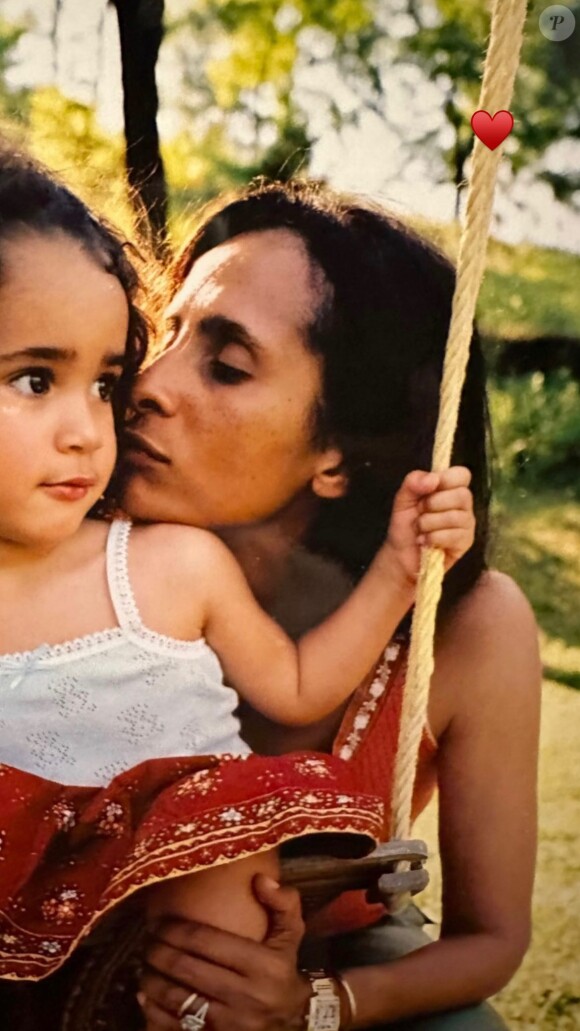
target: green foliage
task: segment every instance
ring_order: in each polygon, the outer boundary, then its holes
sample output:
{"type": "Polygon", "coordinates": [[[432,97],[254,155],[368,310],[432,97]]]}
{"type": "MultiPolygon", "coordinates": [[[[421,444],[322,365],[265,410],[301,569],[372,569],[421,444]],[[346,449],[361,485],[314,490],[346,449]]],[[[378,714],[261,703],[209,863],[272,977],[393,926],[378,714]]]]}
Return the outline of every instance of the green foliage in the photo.
{"type": "MultiPolygon", "coordinates": [[[[408,5],[415,18],[415,31],[400,41],[399,60],[411,60],[424,70],[431,80],[439,84],[445,97],[443,110],[454,134],[454,143],[443,152],[451,177],[460,187],[465,161],[471,147],[470,119],[479,94],[481,74],[489,30],[489,5],[477,0],[433,0],[429,5],[438,16],[434,25],[423,20],[416,3],[408,5]]],[[[515,119],[514,129],[504,150],[514,172],[532,165],[545,155],[550,146],[565,138],[580,139],[580,34],[577,30],[568,40],[557,44],[545,38],[538,28],[539,15],[546,6],[545,0],[531,0],[513,101],[510,107],[515,119]]],[[[550,185],[558,199],[571,202],[580,185],[576,171],[557,172],[538,166],[535,170],[537,177],[550,185]]],[[[580,19],[580,4],[568,5],[580,19]]]]}
{"type": "Polygon", "coordinates": [[[0,16],[0,121],[15,120],[22,122],[26,116],[28,91],[23,88],[17,90],[9,89],[6,83],[6,74],[14,64],[14,51],[25,30],[24,26],[10,24],[0,16]]]}
{"type": "Polygon", "coordinates": [[[128,202],[123,167],[123,142],[121,137],[110,137],[98,126],[93,108],[66,97],[54,87],[46,87],[31,91],[26,131],[26,145],[33,154],[61,175],[75,191],[98,210],[109,212],[116,223],[129,233],[133,229],[133,217],[128,202]]]}
{"type": "MultiPolygon", "coordinates": [[[[577,24],[575,32],[565,41],[556,44],[545,38],[537,28],[539,16],[546,6],[544,0],[531,0],[528,11],[527,31],[524,43],[521,68],[516,82],[513,110],[516,121],[515,136],[519,145],[511,157],[513,168],[517,171],[542,156],[550,145],[564,138],[580,140],[580,33],[578,27],[580,19],[580,4],[577,0],[565,5],[574,12],[577,24]]],[[[549,171],[539,174],[562,200],[570,200],[579,187],[577,172],[571,171],[554,179],[549,171]]]]}
{"type": "MultiPolygon", "coordinates": [[[[189,132],[197,138],[204,137],[209,123],[222,128],[218,159],[224,149],[235,149],[240,169],[251,175],[266,174],[284,178],[307,166],[313,138],[307,102],[297,86],[300,69],[328,63],[339,70],[343,80],[353,79],[371,94],[380,94],[382,87],[375,45],[382,35],[375,22],[377,0],[299,0],[282,6],[278,0],[205,0],[169,21],[168,36],[182,62],[184,106],[189,132]]],[[[343,115],[333,96],[317,91],[316,104],[325,106],[331,120],[340,125],[343,115]]],[[[230,164],[233,186],[240,176],[230,164]]]]}
{"type": "Polygon", "coordinates": [[[502,480],[526,487],[567,487],[580,493],[578,470],[580,466],[580,384],[563,370],[547,378],[541,373],[501,380],[491,390],[491,405],[495,444],[502,480]]]}

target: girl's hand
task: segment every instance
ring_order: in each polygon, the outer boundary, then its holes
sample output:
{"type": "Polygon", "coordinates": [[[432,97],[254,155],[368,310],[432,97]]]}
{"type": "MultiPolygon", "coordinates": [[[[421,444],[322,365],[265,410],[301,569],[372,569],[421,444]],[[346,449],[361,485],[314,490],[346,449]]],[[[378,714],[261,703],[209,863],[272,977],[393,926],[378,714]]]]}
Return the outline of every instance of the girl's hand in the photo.
{"type": "Polygon", "coordinates": [[[396,566],[406,582],[415,582],[420,570],[421,545],[443,549],[445,556],[445,570],[451,568],[469,549],[473,543],[475,532],[475,519],[473,511],[473,497],[469,488],[471,474],[466,467],[457,466],[440,473],[414,471],[408,474],[395,497],[387,539],[384,548],[390,559],[396,566]]]}
{"type": "Polygon", "coordinates": [[[140,985],[139,999],[146,1021],[146,1031],[180,1031],[179,1010],[193,991],[198,992],[200,997],[190,1006],[193,1013],[205,1000],[209,1001],[206,1027],[212,1031],[288,1031],[302,1028],[310,990],[309,981],[297,971],[297,951],[304,932],[299,895],[294,889],[281,887],[263,874],[255,878],[256,895],[269,912],[270,928],[264,943],[257,943],[223,930],[183,920],[165,920],[156,931],[154,941],[146,955],[147,968],[140,985]]]}

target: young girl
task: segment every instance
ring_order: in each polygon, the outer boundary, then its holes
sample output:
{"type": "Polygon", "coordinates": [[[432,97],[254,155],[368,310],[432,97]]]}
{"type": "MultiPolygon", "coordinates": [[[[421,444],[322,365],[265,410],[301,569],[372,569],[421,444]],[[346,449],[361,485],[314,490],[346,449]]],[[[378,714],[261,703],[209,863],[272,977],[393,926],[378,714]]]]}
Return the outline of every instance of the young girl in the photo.
{"type": "MultiPolygon", "coordinates": [[[[291,725],[315,721],[338,707],[363,679],[413,602],[421,544],[444,547],[448,568],[472,545],[474,529],[468,470],[459,467],[440,474],[414,472],[407,477],[396,498],[386,540],[364,578],[341,607],[296,644],[260,609],[231,553],[207,531],[176,525],[142,525],[86,518],[105,493],[117,462],[117,433],[130,383],[145,354],[145,322],[134,304],[138,280],[116,236],[63,187],[28,160],[6,152],[0,156],[0,622],[0,760],[52,784],[73,786],[73,796],[51,795],[51,812],[60,803],[59,829],[69,831],[78,816],[78,799],[85,799],[98,835],[122,838],[132,857],[120,879],[118,850],[113,865],[100,863],[98,895],[82,905],[71,879],[44,885],[39,920],[58,925],[62,940],[23,964],[24,977],[48,972],[101,912],[139,886],[180,872],[211,867],[192,880],[191,914],[261,939],[265,930],[263,911],[251,898],[250,881],[257,870],[277,871],[270,845],[313,831],[349,830],[373,835],[380,823],[377,799],[368,799],[328,757],[249,758],[235,712],[240,696],[273,720],[291,725]],[[138,842],[123,802],[137,791],[139,776],[126,773],[148,759],[227,754],[241,758],[183,762],[173,770],[192,775],[186,780],[190,837],[177,858],[155,823],[138,842]],[[165,864],[151,876],[146,863],[156,847],[165,864]],[[114,782],[113,793],[95,791],[114,782]]],[[[11,921],[24,908],[16,890],[0,893],[11,921]]],[[[321,493],[332,496],[339,476],[315,469],[321,493]]],[[[170,907],[171,891],[162,888],[153,909],[170,907]]],[[[19,796],[30,798],[34,778],[27,778],[19,796]]],[[[156,791],[168,781],[148,772],[156,791]]]]}

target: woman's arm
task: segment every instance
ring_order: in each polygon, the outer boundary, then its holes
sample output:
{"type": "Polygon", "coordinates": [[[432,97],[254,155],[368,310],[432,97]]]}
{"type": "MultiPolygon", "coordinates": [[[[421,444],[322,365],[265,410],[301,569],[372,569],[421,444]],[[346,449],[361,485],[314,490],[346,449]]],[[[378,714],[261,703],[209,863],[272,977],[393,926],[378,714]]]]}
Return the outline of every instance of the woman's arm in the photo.
{"type": "MultiPolygon", "coordinates": [[[[539,720],[540,672],[535,625],[529,606],[514,584],[499,574],[488,574],[450,618],[438,644],[433,699],[444,724],[440,746],[440,830],[443,871],[443,920],[442,939],[392,963],[344,970],[358,1003],[357,1026],[361,1027],[467,1005],[495,993],[511,978],[526,951],[530,930],[530,905],[535,857],[537,743],[539,720]]],[[[203,980],[190,982],[220,1002],[219,1021],[212,1020],[217,1031],[248,1027],[260,1031],[279,1026],[268,1019],[284,1005],[278,994],[261,1022],[256,1017],[256,1002],[242,1004],[238,995],[235,1015],[227,1000],[234,991],[231,981],[225,984],[223,967],[231,964],[232,939],[242,955],[241,938],[217,936],[207,945],[204,928],[195,930],[187,947],[196,954],[189,972],[203,980]],[[251,1022],[240,1022],[242,1011],[253,1016],[251,1022]]],[[[256,957],[265,946],[252,946],[252,962],[236,984],[246,1000],[262,997],[265,990],[256,957]]],[[[171,965],[179,953],[153,956],[158,972],[182,980],[171,965]]],[[[158,993],[166,982],[158,977],[145,990],[158,993]]],[[[296,988],[295,1008],[304,1001],[296,988]]],[[[151,1022],[149,1031],[165,1026],[151,1022]]]]}
{"type": "Polygon", "coordinates": [[[495,994],[514,975],[528,947],[530,932],[530,910],[536,851],[536,786],[541,674],[535,623],[526,600],[513,583],[499,574],[488,574],[458,609],[442,637],[437,654],[435,693],[446,693],[451,714],[439,746],[440,842],[443,873],[443,916],[441,940],[382,968],[358,969],[347,972],[359,1004],[360,1026],[466,1005],[495,994]]]}
{"type": "Polygon", "coordinates": [[[303,636],[297,646],[257,604],[236,561],[218,540],[208,538],[202,572],[204,594],[208,599],[204,634],[221,659],[227,681],[233,684],[244,699],[270,719],[287,724],[309,724],[335,710],[354,690],[372,667],[413,601],[420,560],[420,544],[426,541],[445,550],[448,567],[464,554],[473,542],[474,524],[468,470],[457,467],[440,474],[413,473],[408,476],[396,498],[387,539],[367,573],[345,601],[329,618],[303,636]]]}

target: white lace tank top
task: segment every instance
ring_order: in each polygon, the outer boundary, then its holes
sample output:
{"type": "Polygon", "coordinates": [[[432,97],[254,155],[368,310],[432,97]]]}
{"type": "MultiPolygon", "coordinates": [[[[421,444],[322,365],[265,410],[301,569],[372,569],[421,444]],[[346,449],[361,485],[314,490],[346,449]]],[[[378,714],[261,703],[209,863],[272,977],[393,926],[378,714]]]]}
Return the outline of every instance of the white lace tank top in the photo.
{"type": "Polygon", "coordinates": [[[131,522],[118,519],[111,524],[106,547],[107,582],[118,626],[55,645],[42,645],[30,651],[0,656],[0,761],[66,785],[105,785],[117,774],[149,758],[230,753],[246,755],[250,750],[241,737],[235,711],[239,701],[235,691],[224,685],[219,660],[204,640],[182,641],[152,631],[143,625],[128,578],[127,553],[131,522]]]}

